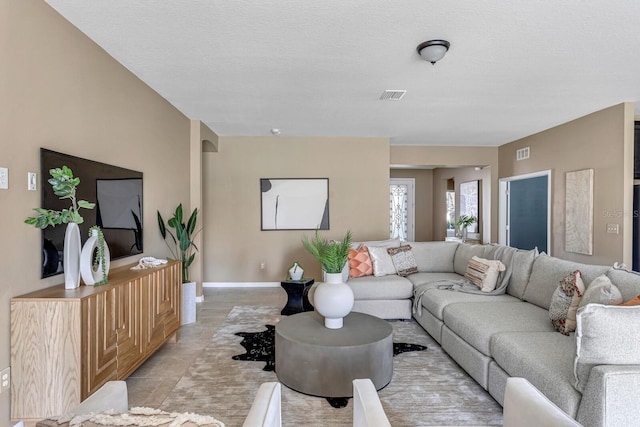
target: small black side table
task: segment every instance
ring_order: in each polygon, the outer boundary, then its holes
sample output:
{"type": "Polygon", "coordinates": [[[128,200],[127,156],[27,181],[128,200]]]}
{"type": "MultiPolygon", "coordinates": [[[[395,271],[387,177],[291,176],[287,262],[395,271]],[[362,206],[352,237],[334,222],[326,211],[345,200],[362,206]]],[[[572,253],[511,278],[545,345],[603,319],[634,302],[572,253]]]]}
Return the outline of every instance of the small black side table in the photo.
{"type": "Polygon", "coordinates": [[[288,298],[285,306],[281,311],[281,315],[289,315],[315,310],[308,299],[308,294],[309,290],[314,283],[314,279],[306,279],[304,278],[300,280],[289,280],[281,282],[282,288],[286,291],[288,298]]]}

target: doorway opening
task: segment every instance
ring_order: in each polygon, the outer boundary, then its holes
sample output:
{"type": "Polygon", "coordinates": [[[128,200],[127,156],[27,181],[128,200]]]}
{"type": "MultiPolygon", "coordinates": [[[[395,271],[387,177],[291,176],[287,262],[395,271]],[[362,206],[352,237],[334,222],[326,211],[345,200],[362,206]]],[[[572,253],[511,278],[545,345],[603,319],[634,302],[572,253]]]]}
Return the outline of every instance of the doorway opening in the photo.
{"type": "Polygon", "coordinates": [[[397,238],[406,241],[415,241],[415,178],[390,178],[389,191],[389,232],[390,238],[397,238]]]}

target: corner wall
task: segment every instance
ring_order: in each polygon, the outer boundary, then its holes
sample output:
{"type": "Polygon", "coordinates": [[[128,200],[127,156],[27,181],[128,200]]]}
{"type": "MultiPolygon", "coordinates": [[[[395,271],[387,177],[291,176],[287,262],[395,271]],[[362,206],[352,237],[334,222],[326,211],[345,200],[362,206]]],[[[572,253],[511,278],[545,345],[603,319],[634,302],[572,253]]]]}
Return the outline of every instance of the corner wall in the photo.
{"type": "Polygon", "coordinates": [[[305,276],[320,280],[320,265],[302,246],[301,239],[304,235],[313,236],[314,230],[272,231],[261,231],[261,198],[259,178],[329,178],[330,230],[320,233],[330,239],[341,239],[349,228],[355,240],[375,240],[388,238],[389,141],[385,138],[234,137],[219,136],[218,153],[206,153],[203,158],[204,222],[204,281],[228,283],[243,282],[278,282],[284,280],[287,270],[297,260],[305,271],[305,276]],[[265,263],[265,270],[260,269],[260,263],[265,263]]]}
{"type": "Polygon", "coordinates": [[[551,241],[552,255],[565,259],[594,264],[610,264],[617,261],[631,266],[633,170],[633,103],[624,103],[588,115],[539,133],[499,147],[499,178],[505,178],[550,169],[552,186],[551,241]],[[595,169],[594,186],[594,239],[592,256],[565,252],[565,173],[588,168],[595,169]],[[516,150],[530,146],[530,159],[515,161],[516,150]],[[620,223],[620,234],[606,234],[607,223],[620,223]]]}
{"type": "MultiPolygon", "coordinates": [[[[0,0],[0,45],[2,56],[0,75],[0,166],[9,168],[9,190],[0,190],[0,204],[3,208],[0,232],[0,370],[10,365],[10,298],[62,282],[62,275],[40,280],[41,245],[40,231],[23,223],[24,218],[32,213],[31,209],[40,206],[40,190],[47,177],[40,176],[39,148],[43,147],[78,156],[144,172],[144,241],[145,255],[166,257],[167,253],[157,230],[156,210],[169,213],[180,201],[189,206],[189,120],[164,99],[148,87],[42,1],[0,0]],[[38,191],[26,191],[27,172],[38,172],[38,191]]],[[[8,427],[10,423],[10,392],[0,394],[0,427],[8,427]]],[[[134,262],[140,257],[131,257],[113,262],[113,267],[134,262]]]]}

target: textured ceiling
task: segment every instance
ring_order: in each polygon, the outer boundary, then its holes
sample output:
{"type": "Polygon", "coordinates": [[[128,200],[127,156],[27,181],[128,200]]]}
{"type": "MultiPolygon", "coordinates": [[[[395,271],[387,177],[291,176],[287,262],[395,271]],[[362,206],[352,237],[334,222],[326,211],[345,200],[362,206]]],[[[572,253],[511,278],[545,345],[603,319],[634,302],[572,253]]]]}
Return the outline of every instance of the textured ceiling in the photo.
{"type": "Polygon", "coordinates": [[[201,1],[103,0],[46,0],[52,7],[191,119],[200,119],[220,136],[267,136],[274,127],[287,136],[353,136],[390,137],[393,144],[497,146],[622,102],[637,102],[640,98],[640,0],[486,0],[312,1],[289,0],[201,1]],[[434,66],[420,59],[414,48],[422,41],[439,38],[452,42],[448,54],[434,66]],[[383,101],[378,99],[385,89],[408,90],[401,101],[383,101]]]}

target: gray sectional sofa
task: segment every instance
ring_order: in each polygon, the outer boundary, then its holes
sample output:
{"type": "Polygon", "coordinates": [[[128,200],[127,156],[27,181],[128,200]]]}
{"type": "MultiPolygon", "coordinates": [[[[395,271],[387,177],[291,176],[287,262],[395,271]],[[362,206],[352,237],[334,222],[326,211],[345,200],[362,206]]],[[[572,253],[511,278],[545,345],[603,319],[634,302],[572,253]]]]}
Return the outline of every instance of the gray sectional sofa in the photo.
{"type": "MultiPolygon", "coordinates": [[[[555,331],[548,312],[553,294],[562,278],[572,271],[580,270],[586,287],[597,277],[604,274],[618,287],[625,302],[640,294],[640,275],[617,267],[576,263],[545,255],[538,255],[537,251],[511,250],[511,272],[505,294],[496,295],[480,295],[444,289],[440,284],[461,280],[472,256],[495,260],[501,253],[498,245],[471,245],[454,242],[410,242],[419,272],[403,277],[393,275],[352,278],[347,281],[355,295],[354,310],[389,319],[415,319],[461,367],[503,405],[506,380],[510,377],[524,377],[567,413],[586,426],[640,426],[640,307],[617,307],[592,304],[578,311],[578,329],[568,336],[555,331]],[[415,289],[423,289],[428,282],[434,286],[422,291],[412,311],[415,289]]],[[[400,241],[366,242],[370,245],[400,246],[400,241]]]]}

